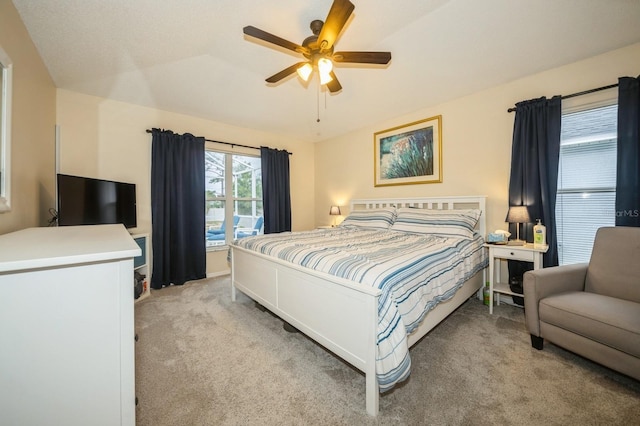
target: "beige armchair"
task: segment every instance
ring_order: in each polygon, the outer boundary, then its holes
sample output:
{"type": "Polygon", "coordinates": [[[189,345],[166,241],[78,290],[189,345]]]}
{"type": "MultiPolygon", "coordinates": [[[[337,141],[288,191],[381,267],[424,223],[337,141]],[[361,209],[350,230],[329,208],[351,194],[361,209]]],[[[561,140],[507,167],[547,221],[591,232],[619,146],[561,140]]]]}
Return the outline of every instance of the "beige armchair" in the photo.
{"type": "Polygon", "coordinates": [[[524,293],[526,325],[531,336],[532,347],[541,350],[545,339],[555,344],[636,379],[640,380],[640,228],[630,227],[602,227],[597,232],[589,264],[566,265],[525,272],[523,285],[524,293]]]}

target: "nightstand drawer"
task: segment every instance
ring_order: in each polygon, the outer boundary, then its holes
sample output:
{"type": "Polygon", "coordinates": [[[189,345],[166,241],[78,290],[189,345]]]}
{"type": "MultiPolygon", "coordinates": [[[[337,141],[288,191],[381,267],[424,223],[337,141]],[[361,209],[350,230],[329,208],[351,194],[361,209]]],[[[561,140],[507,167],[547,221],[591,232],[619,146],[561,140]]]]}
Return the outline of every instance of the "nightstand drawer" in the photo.
{"type": "Polygon", "coordinates": [[[493,247],[493,253],[495,257],[512,260],[517,260],[521,261],[534,262],[534,260],[536,253],[530,250],[522,250],[517,247],[493,247]]]}

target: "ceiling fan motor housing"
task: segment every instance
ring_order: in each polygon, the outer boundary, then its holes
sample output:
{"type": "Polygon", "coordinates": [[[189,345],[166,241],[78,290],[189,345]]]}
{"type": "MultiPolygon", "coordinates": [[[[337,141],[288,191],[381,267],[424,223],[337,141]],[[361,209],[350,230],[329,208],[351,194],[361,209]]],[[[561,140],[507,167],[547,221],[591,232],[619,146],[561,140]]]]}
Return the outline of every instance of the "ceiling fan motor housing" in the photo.
{"type": "Polygon", "coordinates": [[[324,22],[320,20],[313,20],[310,24],[310,28],[315,36],[318,36],[324,24],[324,22]]]}
{"type": "Polygon", "coordinates": [[[303,56],[311,61],[315,65],[317,64],[317,60],[323,57],[329,59],[333,53],[334,47],[332,46],[328,49],[322,49],[322,46],[318,45],[318,36],[322,29],[324,22],[320,20],[313,20],[310,25],[313,35],[308,37],[302,42],[302,46],[309,49],[308,53],[303,53],[303,56]]]}

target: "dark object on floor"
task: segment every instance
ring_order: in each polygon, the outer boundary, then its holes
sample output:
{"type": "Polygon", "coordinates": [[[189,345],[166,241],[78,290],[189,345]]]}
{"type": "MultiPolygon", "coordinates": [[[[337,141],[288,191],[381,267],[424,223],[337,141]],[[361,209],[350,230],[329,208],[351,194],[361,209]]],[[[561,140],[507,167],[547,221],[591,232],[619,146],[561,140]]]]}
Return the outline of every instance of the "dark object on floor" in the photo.
{"type": "Polygon", "coordinates": [[[134,271],[134,299],[138,299],[139,298],[143,291],[143,284],[145,276],[136,271],[134,271]]]}
{"type": "Polygon", "coordinates": [[[297,333],[300,331],[295,328],[288,323],[287,322],[283,322],[283,326],[284,330],[290,333],[297,333]]]}
{"type": "MultiPolygon", "coordinates": [[[[513,277],[510,281],[509,287],[512,292],[520,294],[523,294],[523,283],[522,278],[513,277]]],[[[513,300],[514,303],[520,306],[524,306],[524,298],[522,297],[516,296],[512,296],[513,300]]]]}
{"type": "MultiPolygon", "coordinates": [[[[510,289],[513,293],[523,294],[523,288],[522,286],[524,273],[528,271],[533,269],[533,262],[524,261],[508,260],[509,279],[510,289]]],[[[523,297],[515,296],[511,296],[515,305],[524,306],[524,301],[523,297]]]]}
{"type": "MultiPolygon", "coordinates": [[[[288,332],[293,333],[297,333],[300,331],[285,321],[283,321],[283,328],[288,332]]],[[[255,307],[259,310],[263,312],[269,312],[270,314],[275,316],[274,314],[267,310],[264,306],[259,303],[254,301],[255,307]]]]}

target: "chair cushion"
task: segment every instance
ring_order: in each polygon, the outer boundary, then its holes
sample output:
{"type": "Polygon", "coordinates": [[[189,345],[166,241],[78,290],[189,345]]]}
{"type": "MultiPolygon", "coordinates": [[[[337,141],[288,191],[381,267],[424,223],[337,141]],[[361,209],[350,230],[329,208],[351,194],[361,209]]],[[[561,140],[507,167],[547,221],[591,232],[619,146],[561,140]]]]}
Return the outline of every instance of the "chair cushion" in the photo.
{"type": "Polygon", "coordinates": [[[637,357],[640,357],[640,303],[581,291],[563,293],[542,299],[539,303],[539,311],[540,321],[559,327],[637,357]]]}
{"type": "Polygon", "coordinates": [[[632,301],[640,303],[640,227],[601,227],[597,232],[585,282],[585,291],[632,301]]]}

